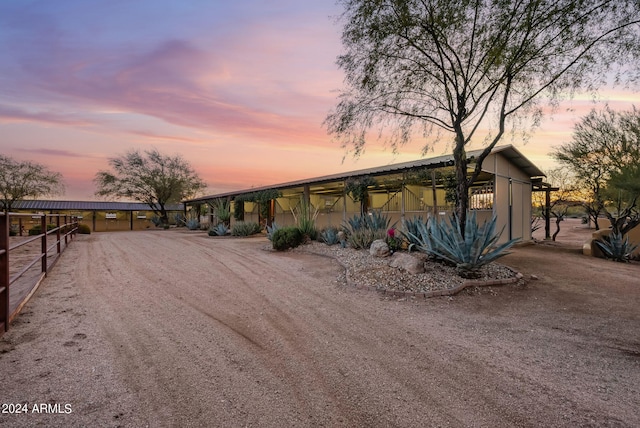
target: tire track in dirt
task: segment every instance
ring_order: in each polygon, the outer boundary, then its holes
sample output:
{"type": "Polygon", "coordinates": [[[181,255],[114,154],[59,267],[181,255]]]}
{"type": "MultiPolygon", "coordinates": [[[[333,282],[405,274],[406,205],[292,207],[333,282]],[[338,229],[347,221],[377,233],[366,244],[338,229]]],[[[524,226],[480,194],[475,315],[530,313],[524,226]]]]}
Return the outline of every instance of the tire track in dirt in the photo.
{"type": "MultiPolygon", "coordinates": [[[[70,341],[99,345],[100,362],[86,362],[118,375],[113,384],[93,385],[104,390],[107,397],[119,394],[128,397],[117,417],[120,425],[181,426],[444,426],[505,427],[562,426],[633,426],[636,421],[637,359],[616,349],[597,350],[589,347],[605,333],[591,327],[605,324],[602,320],[585,317],[582,311],[554,318],[581,327],[558,330],[545,316],[557,309],[542,287],[500,292],[496,295],[463,296],[418,302],[389,300],[336,283],[341,267],[327,259],[304,254],[265,252],[266,241],[257,239],[216,239],[175,231],[95,234],[67,256],[75,257],[75,268],[59,270],[47,279],[49,298],[56,297],[56,287],[66,287],[78,311],[85,313],[83,329],[59,333],[61,348],[70,341]],[[606,378],[622,376],[613,383],[606,378]]],[[[92,402],[78,408],[101,417],[114,406],[92,402]]],[[[58,389],[70,388],[62,378],[56,380],[58,389]]],[[[21,352],[19,344],[4,355],[21,352]]],[[[32,346],[40,337],[21,346],[32,346]]],[[[633,342],[620,340],[617,345],[633,342]]]]}

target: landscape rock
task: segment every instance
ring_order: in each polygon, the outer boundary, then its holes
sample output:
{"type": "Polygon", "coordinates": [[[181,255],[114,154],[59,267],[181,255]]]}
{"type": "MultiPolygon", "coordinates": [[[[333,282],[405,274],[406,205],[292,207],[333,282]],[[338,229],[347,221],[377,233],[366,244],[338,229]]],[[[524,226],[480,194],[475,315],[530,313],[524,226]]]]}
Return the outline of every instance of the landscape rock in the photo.
{"type": "Polygon", "coordinates": [[[425,271],[424,261],[421,259],[405,253],[394,253],[390,262],[388,266],[402,269],[412,274],[417,274],[424,273],[425,271]]]}
{"type": "Polygon", "coordinates": [[[391,254],[388,246],[386,242],[382,239],[378,239],[373,242],[370,247],[370,255],[377,257],[387,257],[391,254]]]}

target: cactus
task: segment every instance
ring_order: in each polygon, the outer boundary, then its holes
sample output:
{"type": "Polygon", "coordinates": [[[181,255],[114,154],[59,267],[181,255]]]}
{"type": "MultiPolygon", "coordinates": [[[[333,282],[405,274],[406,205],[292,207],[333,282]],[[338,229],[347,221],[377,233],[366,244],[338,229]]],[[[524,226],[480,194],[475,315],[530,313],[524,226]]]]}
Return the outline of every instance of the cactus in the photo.
{"type": "Polygon", "coordinates": [[[414,246],[419,250],[447,261],[455,265],[457,272],[461,277],[470,278],[476,278],[480,276],[480,269],[484,266],[507,254],[506,250],[515,244],[519,239],[512,239],[500,245],[495,246],[500,237],[502,232],[496,233],[495,229],[497,220],[495,216],[489,221],[480,226],[477,222],[475,211],[466,219],[465,228],[465,236],[463,236],[458,222],[455,216],[450,218],[448,222],[429,222],[429,226],[423,225],[418,226],[420,236],[413,234],[413,238],[421,242],[414,246]]]}
{"type": "Polygon", "coordinates": [[[611,259],[618,262],[628,262],[631,258],[633,253],[640,245],[630,243],[628,235],[625,240],[620,232],[612,232],[610,235],[605,237],[601,240],[596,240],[595,243],[607,259],[611,259]]]}

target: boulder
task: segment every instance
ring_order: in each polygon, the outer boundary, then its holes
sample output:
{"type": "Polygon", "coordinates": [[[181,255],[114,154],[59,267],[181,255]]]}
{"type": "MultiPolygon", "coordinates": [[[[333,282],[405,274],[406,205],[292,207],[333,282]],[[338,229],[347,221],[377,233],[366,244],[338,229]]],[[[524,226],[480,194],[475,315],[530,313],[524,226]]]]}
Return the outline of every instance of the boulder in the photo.
{"type": "Polygon", "coordinates": [[[425,272],[424,260],[422,258],[416,257],[406,253],[400,253],[398,252],[393,254],[391,261],[389,262],[389,266],[397,268],[402,269],[412,274],[419,274],[425,272]]]}
{"type": "Polygon", "coordinates": [[[381,239],[373,241],[370,247],[370,255],[377,257],[388,257],[390,254],[390,250],[386,242],[381,239]]]}

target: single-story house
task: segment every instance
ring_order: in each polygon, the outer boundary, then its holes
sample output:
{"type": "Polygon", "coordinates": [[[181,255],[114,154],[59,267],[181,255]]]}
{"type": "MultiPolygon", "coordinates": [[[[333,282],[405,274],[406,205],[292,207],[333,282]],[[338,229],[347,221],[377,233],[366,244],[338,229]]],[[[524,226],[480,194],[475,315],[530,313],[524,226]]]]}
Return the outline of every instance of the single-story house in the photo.
{"type": "MultiPolygon", "coordinates": [[[[205,204],[214,206],[216,200],[229,201],[231,213],[240,212],[239,220],[267,223],[274,221],[280,226],[295,225],[302,202],[306,201],[319,229],[330,226],[339,227],[349,218],[361,212],[362,202],[355,200],[348,190],[350,181],[359,180],[368,184],[365,205],[366,212],[379,211],[389,216],[396,227],[401,227],[402,220],[420,216],[424,219],[428,217],[443,218],[453,212],[451,197],[453,166],[453,155],[436,157],[301,180],[279,184],[211,195],[183,201],[187,209],[205,204]],[[261,210],[258,203],[247,202],[247,195],[274,190],[278,191],[280,195],[261,210]],[[235,204],[240,200],[243,206],[236,209],[235,204]]],[[[519,238],[524,241],[531,241],[532,191],[545,191],[544,173],[511,144],[495,148],[483,162],[482,172],[470,191],[469,208],[476,212],[480,223],[496,214],[499,230],[504,227],[502,239],[519,238]]],[[[467,153],[471,166],[482,151],[476,150],[467,153]]],[[[211,222],[216,224],[215,211],[212,209],[211,222]]]]}

